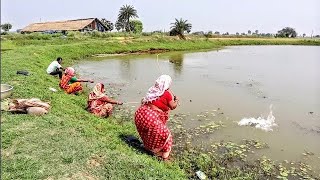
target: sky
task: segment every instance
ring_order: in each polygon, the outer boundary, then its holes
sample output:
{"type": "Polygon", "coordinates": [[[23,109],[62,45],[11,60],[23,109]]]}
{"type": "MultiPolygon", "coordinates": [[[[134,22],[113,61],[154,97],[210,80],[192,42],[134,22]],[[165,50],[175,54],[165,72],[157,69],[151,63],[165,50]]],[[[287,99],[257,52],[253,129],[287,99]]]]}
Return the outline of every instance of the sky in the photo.
{"type": "Polygon", "coordinates": [[[8,22],[12,24],[14,30],[23,28],[29,24],[39,22],[95,17],[102,18],[115,22],[121,6],[126,4],[133,5],[137,11],[140,19],[143,23],[144,31],[148,31],[164,30],[169,31],[170,27],[170,23],[174,22],[175,18],[182,18],[188,20],[192,25],[192,32],[199,31],[218,31],[222,33],[227,32],[235,34],[237,32],[241,33],[244,32],[259,30],[260,33],[275,33],[282,28],[287,26],[295,28],[299,35],[305,33],[309,36],[313,30],[313,35],[320,34],[320,11],[316,11],[320,6],[320,0],[173,0],[89,0],[1,0],[1,24],[8,22]]]}

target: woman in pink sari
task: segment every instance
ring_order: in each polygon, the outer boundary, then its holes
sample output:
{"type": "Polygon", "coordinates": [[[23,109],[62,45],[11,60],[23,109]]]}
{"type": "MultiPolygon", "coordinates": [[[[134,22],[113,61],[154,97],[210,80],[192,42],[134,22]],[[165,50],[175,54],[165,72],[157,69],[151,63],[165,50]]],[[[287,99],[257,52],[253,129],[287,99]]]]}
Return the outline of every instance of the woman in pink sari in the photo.
{"type": "Polygon", "coordinates": [[[112,113],[113,105],[111,104],[116,104],[120,105],[124,104],[122,102],[113,100],[108,97],[105,93],[104,85],[101,83],[97,83],[93,89],[92,93],[91,91],[88,98],[88,103],[87,110],[91,113],[95,114],[96,116],[105,117],[109,117],[112,113]]]}
{"type": "Polygon", "coordinates": [[[169,89],[171,85],[172,81],[171,77],[168,75],[161,75],[156,81],[155,85],[151,87],[146,95],[142,100],[142,104],[136,112],[135,115],[135,124],[138,132],[143,142],[145,148],[152,152],[156,155],[160,157],[165,160],[168,159],[169,155],[171,151],[173,141],[171,132],[166,125],[169,118],[169,111],[176,108],[179,101],[177,97],[173,95],[169,89]]]}

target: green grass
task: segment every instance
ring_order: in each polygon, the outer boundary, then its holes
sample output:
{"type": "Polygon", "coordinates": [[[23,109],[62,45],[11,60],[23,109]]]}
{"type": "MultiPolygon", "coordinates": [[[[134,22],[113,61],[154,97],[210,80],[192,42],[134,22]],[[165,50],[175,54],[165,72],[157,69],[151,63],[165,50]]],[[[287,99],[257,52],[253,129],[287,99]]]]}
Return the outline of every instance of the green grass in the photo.
{"type": "MultiPolygon", "coordinates": [[[[160,162],[155,158],[142,154],[131,148],[118,137],[123,134],[136,134],[135,128],[132,119],[123,122],[113,118],[103,119],[95,117],[85,111],[87,97],[85,94],[78,96],[67,95],[60,91],[56,93],[49,91],[49,86],[58,89],[58,79],[47,75],[45,71],[48,64],[58,56],[63,56],[65,65],[72,65],[76,60],[95,53],[111,53],[120,52],[124,46],[126,51],[144,49],[150,47],[152,43],[144,44],[134,44],[130,47],[115,43],[110,43],[96,40],[81,42],[65,42],[60,40],[60,43],[48,41],[36,42],[32,40],[28,45],[21,45],[13,41],[2,42],[2,48],[11,49],[2,52],[1,67],[1,82],[10,84],[14,86],[13,98],[26,98],[37,97],[45,101],[51,102],[52,108],[48,115],[41,117],[33,117],[26,115],[14,115],[7,113],[2,113],[1,119],[2,127],[2,179],[44,179],[49,177],[56,179],[86,175],[87,177],[121,179],[144,179],[148,178],[163,179],[180,179],[186,177],[176,164],[167,164],[160,162]],[[17,70],[26,70],[30,72],[30,76],[15,75],[17,70]],[[91,161],[98,162],[90,166],[91,161]]],[[[166,45],[159,43],[158,48],[166,45]]]]}
{"type": "MultiPolygon", "coordinates": [[[[34,117],[27,115],[16,115],[5,112],[1,113],[1,160],[2,166],[1,171],[2,179],[59,179],[63,178],[80,179],[84,177],[88,179],[92,178],[101,179],[185,179],[193,176],[191,172],[194,163],[202,163],[191,158],[186,155],[179,157],[175,162],[163,163],[155,158],[139,152],[126,144],[119,136],[126,134],[137,135],[133,121],[133,117],[123,118],[116,116],[106,119],[98,118],[88,113],[84,110],[87,98],[86,93],[78,96],[67,95],[61,91],[54,93],[47,88],[52,87],[59,89],[57,78],[47,75],[45,71],[50,62],[60,56],[64,59],[64,66],[72,65],[82,58],[95,54],[105,53],[109,54],[153,49],[164,49],[178,51],[220,48],[225,45],[272,44],[290,44],[319,45],[319,41],[287,40],[276,41],[272,40],[205,40],[193,39],[186,41],[182,41],[171,38],[152,37],[132,39],[123,39],[117,40],[110,38],[63,39],[54,37],[37,40],[20,38],[11,40],[4,36],[5,40],[1,41],[1,83],[7,83],[14,86],[14,93],[12,98],[29,98],[36,97],[50,102],[52,107],[49,114],[41,117],[34,117]],[[26,70],[30,72],[30,76],[17,75],[16,70],[26,70]]],[[[223,177],[234,177],[233,173],[226,172],[223,177]]],[[[249,174],[238,173],[243,176],[254,177],[249,174]]],[[[211,177],[218,177],[213,172],[211,177]]]]}

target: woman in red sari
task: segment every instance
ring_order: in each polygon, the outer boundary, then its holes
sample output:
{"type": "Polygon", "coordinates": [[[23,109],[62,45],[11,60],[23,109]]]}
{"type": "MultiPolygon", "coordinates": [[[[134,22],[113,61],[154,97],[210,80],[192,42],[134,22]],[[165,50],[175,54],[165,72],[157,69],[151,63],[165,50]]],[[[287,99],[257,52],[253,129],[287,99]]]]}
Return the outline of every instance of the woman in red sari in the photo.
{"type": "Polygon", "coordinates": [[[169,155],[171,151],[173,141],[172,136],[169,129],[167,128],[166,123],[169,118],[169,111],[176,108],[179,101],[177,97],[173,95],[169,89],[171,85],[172,81],[171,77],[168,75],[161,75],[156,81],[155,85],[149,88],[147,95],[142,99],[142,104],[136,112],[135,115],[135,124],[139,134],[143,142],[145,148],[152,152],[156,155],[164,159],[164,160],[168,159],[169,155]]]}
{"type": "Polygon", "coordinates": [[[77,79],[75,76],[75,70],[71,67],[69,67],[65,69],[65,73],[62,77],[59,84],[60,87],[65,90],[66,93],[71,94],[75,94],[81,91],[82,91],[82,86],[80,82],[89,82],[93,83],[95,81],[89,80],[77,79]]]}
{"type": "Polygon", "coordinates": [[[93,89],[92,93],[91,91],[88,98],[88,104],[87,109],[89,112],[101,117],[106,117],[110,116],[112,112],[113,106],[112,104],[116,104],[120,105],[124,104],[122,102],[113,100],[108,97],[105,93],[104,85],[101,83],[97,83],[93,89]]]}

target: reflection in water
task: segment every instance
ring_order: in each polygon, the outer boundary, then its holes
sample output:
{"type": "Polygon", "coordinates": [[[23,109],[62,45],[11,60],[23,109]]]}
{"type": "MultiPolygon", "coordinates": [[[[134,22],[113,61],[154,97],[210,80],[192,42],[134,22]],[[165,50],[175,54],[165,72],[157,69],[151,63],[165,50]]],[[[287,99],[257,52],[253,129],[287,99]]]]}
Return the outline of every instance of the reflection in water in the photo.
{"type": "Polygon", "coordinates": [[[124,59],[120,61],[120,74],[122,78],[126,79],[130,79],[131,74],[130,67],[130,60],[128,59],[124,59]]]}
{"type": "Polygon", "coordinates": [[[184,54],[180,53],[176,53],[172,55],[169,58],[169,62],[172,63],[173,63],[174,71],[176,74],[180,75],[182,71],[183,67],[183,62],[184,54]]]}

